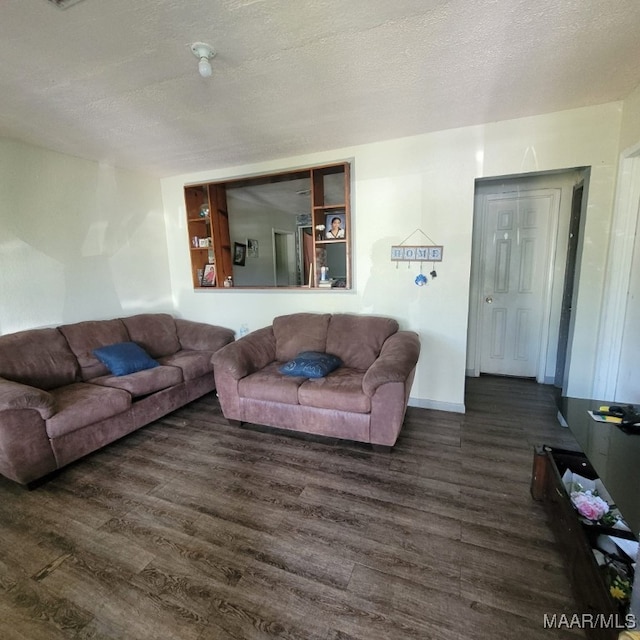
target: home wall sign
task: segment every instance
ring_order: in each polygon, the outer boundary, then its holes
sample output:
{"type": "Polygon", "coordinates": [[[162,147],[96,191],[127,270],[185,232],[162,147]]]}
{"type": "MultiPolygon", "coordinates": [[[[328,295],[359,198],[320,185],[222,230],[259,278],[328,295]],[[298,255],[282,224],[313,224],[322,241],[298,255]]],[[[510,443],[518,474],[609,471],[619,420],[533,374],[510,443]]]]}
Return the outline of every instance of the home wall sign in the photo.
{"type": "Polygon", "coordinates": [[[392,245],[390,259],[396,263],[396,269],[400,262],[407,262],[410,270],[412,262],[420,262],[420,273],[414,278],[414,283],[418,286],[422,287],[428,283],[428,279],[422,272],[423,262],[429,262],[433,263],[431,272],[429,274],[432,279],[437,277],[437,273],[435,269],[435,262],[441,262],[443,258],[443,245],[436,245],[430,237],[418,228],[404,240],[398,245],[392,245]],[[423,235],[431,244],[406,244],[417,232],[423,235]]]}
{"type": "Polygon", "coordinates": [[[393,245],[391,248],[391,260],[398,262],[438,262],[442,261],[443,249],[443,245],[393,245]]]}

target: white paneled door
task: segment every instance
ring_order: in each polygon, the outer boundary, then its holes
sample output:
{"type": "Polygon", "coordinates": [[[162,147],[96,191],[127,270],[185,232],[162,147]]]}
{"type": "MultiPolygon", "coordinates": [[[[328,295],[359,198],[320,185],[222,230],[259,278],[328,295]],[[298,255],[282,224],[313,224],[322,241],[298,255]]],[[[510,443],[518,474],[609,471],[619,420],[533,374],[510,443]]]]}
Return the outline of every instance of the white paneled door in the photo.
{"type": "Polygon", "coordinates": [[[487,195],[485,199],[481,267],[482,300],[480,309],[481,331],[480,373],[526,377],[538,377],[544,321],[547,316],[545,303],[550,283],[551,229],[559,204],[559,189],[543,189],[529,192],[487,195]]]}

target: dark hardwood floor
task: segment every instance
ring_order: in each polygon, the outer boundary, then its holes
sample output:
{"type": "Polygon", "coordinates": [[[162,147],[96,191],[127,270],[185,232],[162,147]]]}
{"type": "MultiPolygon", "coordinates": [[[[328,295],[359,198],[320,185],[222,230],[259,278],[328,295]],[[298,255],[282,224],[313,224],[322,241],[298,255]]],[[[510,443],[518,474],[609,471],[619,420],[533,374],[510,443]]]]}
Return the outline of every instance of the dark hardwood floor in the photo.
{"type": "Polygon", "coordinates": [[[398,443],[392,453],[376,452],[364,445],[296,438],[271,431],[230,427],[223,418],[213,393],[75,464],[32,492],[0,478],[0,637],[4,640],[110,639],[211,640],[282,638],[306,640],[467,640],[582,638],[582,632],[543,629],[543,615],[577,612],[559,553],[541,506],[529,494],[533,444],[574,445],[569,434],[557,424],[553,388],[519,380],[481,377],[467,381],[466,415],[410,408],[398,443]]]}

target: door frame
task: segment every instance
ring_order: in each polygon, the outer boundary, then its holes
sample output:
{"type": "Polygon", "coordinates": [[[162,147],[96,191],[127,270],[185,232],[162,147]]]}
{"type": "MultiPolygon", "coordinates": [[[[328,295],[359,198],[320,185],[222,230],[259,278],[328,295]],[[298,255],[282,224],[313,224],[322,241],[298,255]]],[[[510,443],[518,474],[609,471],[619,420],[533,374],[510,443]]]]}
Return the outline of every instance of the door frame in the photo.
{"type": "Polygon", "coordinates": [[[291,280],[291,276],[295,274],[297,266],[296,264],[295,245],[295,231],[276,228],[272,228],[272,250],[274,258],[273,261],[273,270],[274,286],[281,288],[285,285],[280,286],[277,284],[278,280],[278,274],[277,243],[276,236],[282,236],[286,238],[287,248],[287,268],[289,282],[287,286],[292,286],[291,280]]]}
{"type": "MultiPolygon", "coordinates": [[[[297,266],[299,278],[298,286],[306,286],[310,284],[305,276],[305,256],[304,236],[308,230],[313,237],[313,229],[312,225],[302,225],[297,228],[296,244],[297,258],[297,266]]],[[[310,264],[314,259],[310,256],[310,264]]],[[[309,267],[309,274],[311,270],[309,267]]]]}
{"type": "Polygon", "coordinates": [[[586,203],[588,187],[586,176],[584,177],[573,186],[567,243],[567,252],[564,270],[564,277],[563,292],[558,331],[558,340],[556,352],[556,363],[554,381],[554,385],[564,391],[567,387],[571,350],[571,342],[575,320],[573,312],[576,304],[579,274],[579,257],[584,230],[584,220],[586,213],[586,203]]]}
{"type": "Polygon", "coordinates": [[[476,377],[480,375],[480,365],[482,344],[481,339],[483,327],[482,310],[484,271],[484,264],[481,259],[486,248],[485,242],[486,208],[489,195],[500,195],[506,197],[535,195],[553,190],[553,203],[547,234],[548,253],[542,297],[543,308],[541,316],[539,346],[537,355],[536,382],[545,383],[546,357],[549,345],[549,324],[551,313],[551,294],[554,282],[554,276],[560,207],[561,188],[553,187],[518,188],[516,183],[527,176],[509,176],[509,181],[514,183],[512,191],[497,191],[493,194],[478,194],[478,181],[475,188],[472,252],[469,304],[469,337],[473,337],[474,353],[474,365],[471,370],[467,369],[467,376],[476,377]]]}
{"type": "Polygon", "coordinates": [[[637,226],[640,218],[639,208],[640,198],[640,144],[636,144],[620,153],[619,168],[607,263],[599,334],[592,396],[599,398],[615,398],[623,346],[623,333],[627,309],[627,297],[630,281],[637,226]]]}

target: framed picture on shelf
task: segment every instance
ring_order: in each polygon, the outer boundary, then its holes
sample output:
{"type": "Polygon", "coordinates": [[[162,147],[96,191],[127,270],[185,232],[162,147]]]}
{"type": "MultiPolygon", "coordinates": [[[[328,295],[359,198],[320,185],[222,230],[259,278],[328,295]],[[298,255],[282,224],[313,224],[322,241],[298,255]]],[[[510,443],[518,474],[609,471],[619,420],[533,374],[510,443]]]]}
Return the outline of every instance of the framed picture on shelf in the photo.
{"type": "Polygon", "coordinates": [[[206,287],[212,287],[216,286],[216,273],[214,264],[206,264],[204,268],[201,282],[201,286],[206,287]]]}
{"type": "Polygon", "coordinates": [[[327,240],[342,239],[346,239],[345,220],[345,213],[329,213],[325,215],[325,227],[324,238],[327,240]]]}
{"type": "Polygon", "coordinates": [[[259,244],[257,239],[247,239],[247,257],[252,258],[259,258],[259,244]]]}
{"type": "Polygon", "coordinates": [[[234,242],[234,248],[233,265],[244,266],[245,264],[247,249],[247,245],[242,243],[234,242]]]}

